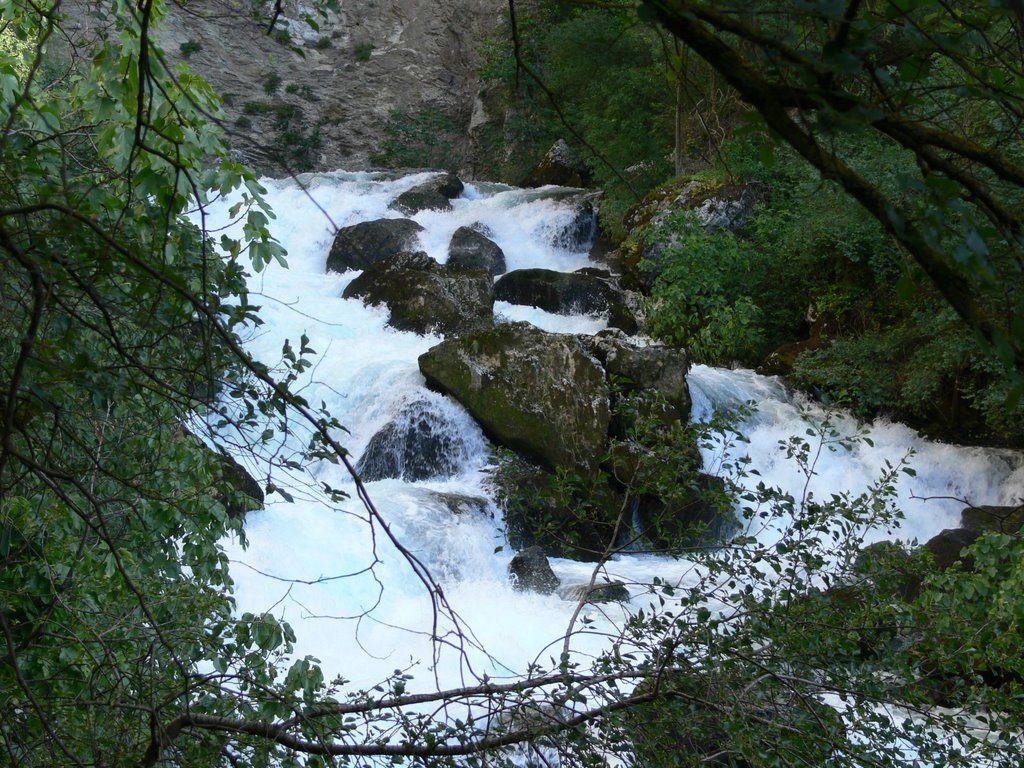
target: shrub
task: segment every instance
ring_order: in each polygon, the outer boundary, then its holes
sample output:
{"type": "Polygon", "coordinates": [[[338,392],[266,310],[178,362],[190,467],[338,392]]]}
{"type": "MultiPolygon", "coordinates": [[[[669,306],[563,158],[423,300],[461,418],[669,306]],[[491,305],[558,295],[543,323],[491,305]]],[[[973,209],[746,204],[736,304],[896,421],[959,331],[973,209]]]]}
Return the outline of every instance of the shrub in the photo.
{"type": "Polygon", "coordinates": [[[458,159],[454,155],[456,141],[459,135],[459,130],[453,118],[438,105],[430,105],[413,112],[393,111],[385,130],[386,137],[381,146],[381,151],[370,158],[373,163],[388,167],[428,167],[452,170],[458,165],[458,159]]]}
{"type": "Polygon", "coordinates": [[[281,76],[276,73],[269,73],[264,79],[262,83],[262,88],[267,95],[272,95],[276,93],[282,81],[281,76]]]}
{"type": "Polygon", "coordinates": [[[196,53],[202,50],[202,44],[191,39],[180,44],[179,49],[183,58],[187,59],[194,53],[196,53]]]}
{"type": "Polygon", "coordinates": [[[641,268],[656,274],[648,311],[649,326],[653,335],[669,343],[685,346],[696,359],[711,363],[753,360],[763,352],[763,312],[752,297],[741,292],[737,277],[748,270],[752,257],[750,249],[730,232],[723,230],[707,232],[691,212],[683,211],[672,216],[665,223],[647,229],[643,234],[645,240],[656,244],[656,256],[641,262],[641,268]]]}
{"type": "Polygon", "coordinates": [[[356,60],[360,62],[365,62],[369,60],[374,49],[374,45],[372,43],[364,42],[356,45],[353,49],[353,54],[356,60]]]}

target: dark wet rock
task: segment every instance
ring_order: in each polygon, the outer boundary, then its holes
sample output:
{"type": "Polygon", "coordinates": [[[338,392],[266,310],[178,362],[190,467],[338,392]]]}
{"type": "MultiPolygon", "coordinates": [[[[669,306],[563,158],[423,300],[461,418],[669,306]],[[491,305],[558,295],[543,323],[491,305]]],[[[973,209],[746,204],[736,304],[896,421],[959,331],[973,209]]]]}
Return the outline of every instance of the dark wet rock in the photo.
{"type": "Polygon", "coordinates": [[[592,193],[578,198],[576,213],[572,220],[566,225],[554,232],[550,242],[554,247],[576,252],[589,251],[594,241],[598,239],[600,234],[599,221],[592,193]]]}
{"type": "Polygon", "coordinates": [[[487,498],[462,494],[433,491],[429,491],[429,495],[443,505],[454,515],[476,515],[492,517],[491,504],[487,498]]]}
{"type": "Polygon", "coordinates": [[[455,231],[449,245],[449,255],[448,264],[473,269],[480,269],[486,271],[493,277],[502,274],[506,271],[506,262],[504,253],[500,247],[484,234],[471,227],[460,227],[455,231]]]}
{"type": "Polygon", "coordinates": [[[327,271],[343,272],[350,270],[364,270],[379,260],[406,251],[414,250],[418,243],[418,235],[424,228],[414,221],[407,219],[378,219],[358,224],[340,229],[336,235],[327,259],[327,271]]]}
{"type": "Polygon", "coordinates": [[[598,270],[583,270],[567,273],[544,269],[526,269],[509,272],[495,282],[495,298],[509,303],[535,307],[552,313],[564,315],[577,314],[595,315],[608,314],[609,324],[631,334],[637,330],[636,319],[624,294],[610,278],[594,274],[598,270]]]}
{"type": "Polygon", "coordinates": [[[538,187],[552,185],[574,187],[587,187],[591,181],[591,174],[582,157],[563,140],[559,139],[549,150],[541,160],[527,175],[519,186],[526,187],[538,187]]]}
{"type": "Polygon", "coordinates": [[[973,558],[963,554],[963,550],[975,543],[981,535],[980,531],[964,528],[945,529],[928,541],[924,546],[933,556],[935,567],[940,571],[945,571],[958,562],[965,571],[973,570],[974,564],[973,558]]]}
{"type": "Polygon", "coordinates": [[[1010,534],[1017,533],[1024,525],[1024,505],[1016,506],[989,506],[967,507],[960,513],[963,527],[972,531],[1005,533],[1010,534]]]}
{"type": "Polygon", "coordinates": [[[389,324],[396,329],[418,333],[458,334],[490,327],[493,323],[493,295],[490,277],[484,271],[464,268],[454,265],[441,265],[422,252],[399,254],[381,259],[370,266],[346,287],[343,296],[361,298],[367,304],[388,306],[390,313],[389,324]]]}
{"type": "Polygon", "coordinates": [[[253,477],[245,467],[232,457],[224,453],[217,454],[223,479],[227,486],[226,490],[217,493],[230,516],[243,517],[247,512],[263,508],[265,497],[261,484],[253,477]]]}
{"type": "Polygon", "coordinates": [[[509,566],[511,581],[514,589],[521,591],[530,591],[549,594],[555,591],[560,583],[551,568],[547,557],[539,547],[534,546],[518,552],[513,558],[509,566]]]}
{"type": "Polygon", "coordinates": [[[616,602],[629,602],[630,594],[623,581],[598,581],[591,585],[587,583],[575,584],[562,586],[558,590],[559,596],[566,600],[577,602],[581,600],[586,603],[593,604],[616,602]]]}
{"type": "Polygon", "coordinates": [[[412,216],[423,210],[438,210],[447,211],[451,209],[450,199],[457,197],[462,193],[464,186],[460,179],[452,174],[446,174],[414,187],[400,194],[390,206],[408,216],[412,216]]]}

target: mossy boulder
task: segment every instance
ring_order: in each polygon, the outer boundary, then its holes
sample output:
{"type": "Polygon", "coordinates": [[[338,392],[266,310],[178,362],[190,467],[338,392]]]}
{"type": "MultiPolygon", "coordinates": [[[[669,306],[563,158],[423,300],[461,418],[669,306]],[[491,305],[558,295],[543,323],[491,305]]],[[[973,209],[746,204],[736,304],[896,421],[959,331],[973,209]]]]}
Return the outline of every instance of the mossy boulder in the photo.
{"type": "Polygon", "coordinates": [[[559,139],[523,180],[520,187],[538,187],[550,185],[577,187],[587,187],[592,179],[589,169],[581,156],[566,143],[564,139],[559,139]]]}
{"type": "Polygon", "coordinates": [[[378,219],[342,228],[337,232],[327,259],[327,271],[344,272],[348,270],[364,270],[381,259],[402,252],[415,250],[418,243],[418,235],[424,228],[416,222],[409,219],[378,219]]]}
{"type": "Polygon", "coordinates": [[[603,370],[574,336],[547,333],[527,323],[513,323],[458,338],[449,339],[419,357],[419,366],[429,386],[453,397],[464,406],[496,443],[520,452],[551,469],[564,468],[594,472],[605,449],[610,418],[608,387],[603,370]]]}
{"type": "Polygon", "coordinates": [[[464,268],[457,265],[440,265],[423,252],[395,254],[375,262],[347,286],[343,294],[345,298],[361,298],[367,304],[387,306],[390,311],[389,324],[397,329],[422,334],[433,333],[450,335],[488,328],[493,325],[493,292],[490,275],[481,270],[464,268]]]}

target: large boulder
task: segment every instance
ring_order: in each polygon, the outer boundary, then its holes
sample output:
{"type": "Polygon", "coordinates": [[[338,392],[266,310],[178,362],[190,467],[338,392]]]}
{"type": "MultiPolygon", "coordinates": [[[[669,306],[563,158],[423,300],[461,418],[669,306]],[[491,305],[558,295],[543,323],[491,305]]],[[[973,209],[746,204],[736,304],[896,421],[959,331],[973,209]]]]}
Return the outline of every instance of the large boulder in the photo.
{"type": "Polygon", "coordinates": [[[587,187],[591,180],[591,175],[588,167],[579,154],[568,145],[563,139],[559,139],[531,171],[527,175],[519,186],[526,187],[538,187],[550,185],[574,187],[587,187]]]}
{"type": "Polygon", "coordinates": [[[658,345],[639,346],[628,341],[622,333],[609,330],[583,340],[588,350],[602,365],[610,382],[614,382],[612,393],[616,414],[612,424],[612,435],[624,438],[630,435],[640,419],[654,419],[667,426],[677,422],[681,424],[689,423],[691,400],[686,376],[690,367],[689,355],[682,349],[658,345]]]}
{"type": "Polygon", "coordinates": [[[510,271],[495,282],[495,299],[517,304],[536,307],[557,314],[586,314],[591,315],[608,314],[609,324],[630,333],[635,332],[637,323],[624,294],[618,288],[608,273],[598,270],[584,269],[571,273],[536,268],[510,271]]]}
{"type": "Polygon", "coordinates": [[[416,222],[408,219],[378,219],[342,228],[337,232],[327,259],[327,271],[343,272],[350,270],[363,270],[381,259],[401,252],[414,250],[418,242],[418,235],[424,228],[416,222]]]}
{"type": "Polygon", "coordinates": [[[496,443],[521,452],[552,469],[562,467],[595,471],[606,446],[610,418],[608,386],[602,369],[574,336],[547,333],[527,323],[510,323],[482,332],[447,340],[419,357],[419,366],[429,386],[456,398],[470,413],[496,443]]]}
{"type": "Polygon", "coordinates": [[[490,275],[480,270],[462,268],[456,265],[440,265],[423,252],[406,252],[383,258],[371,265],[345,288],[343,296],[361,298],[367,304],[388,306],[390,313],[389,324],[397,329],[417,333],[458,334],[493,326],[493,293],[490,275]]]}
{"type": "Polygon", "coordinates": [[[961,514],[962,524],[964,528],[974,531],[983,532],[994,532],[1011,534],[1016,533],[1024,526],[1024,505],[1017,506],[982,506],[965,508],[961,514]]]}
{"type": "Polygon", "coordinates": [[[506,262],[504,253],[500,247],[484,234],[471,227],[464,226],[457,229],[451,239],[448,250],[449,256],[447,264],[469,268],[486,270],[493,278],[506,272],[506,262]]]}
{"type": "Polygon", "coordinates": [[[931,553],[937,570],[945,571],[958,562],[964,571],[971,571],[974,567],[974,561],[972,557],[964,554],[964,550],[974,544],[982,535],[980,531],[963,528],[945,529],[925,543],[924,547],[931,553]]]}
{"type": "Polygon", "coordinates": [[[630,233],[646,225],[661,223],[674,212],[685,210],[692,211],[697,220],[708,230],[725,229],[738,233],[742,231],[750,219],[756,205],[768,200],[769,188],[763,183],[726,184],[701,180],[685,180],[681,182],[671,182],[652,191],[638,204],[627,211],[624,221],[625,229],[630,233]]]}
{"type": "Polygon", "coordinates": [[[424,210],[436,210],[449,211],[452,207],[449,200],[461,194],[464,188],[462,181],[452,174],[443,174],[422,184],[416,186],[400,194],[392,203],[390,207],[410,216],[424,210]]]}
{"type": "Polygon", "coordinates": [[[457,427],[425,399],[419,399],[403,407],[386,425],[373,435],[355,467],[363,480],[372,481],[388,478],[397,478],[410,482],[454,475],[459,471],[467,453],[464,441],[457,427]]]}

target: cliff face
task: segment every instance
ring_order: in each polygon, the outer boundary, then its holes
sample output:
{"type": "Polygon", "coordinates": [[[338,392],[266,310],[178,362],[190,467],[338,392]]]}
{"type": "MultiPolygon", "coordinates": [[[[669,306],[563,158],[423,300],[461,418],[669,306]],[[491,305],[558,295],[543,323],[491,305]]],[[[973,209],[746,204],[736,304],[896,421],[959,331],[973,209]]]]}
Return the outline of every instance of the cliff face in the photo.
{"type": "MultiPolygon", "coordinates": [[[[389,116],[396,110],[409,115],[426,109],[452,120],[460,133],[467,135],[477,88],[475,73],[479,43],[497,25],[505,5],[502,0],[341,0],[338,9],[321,18],[309,5],[286,0],[270,35],[267,22],[274,4],[243,0],[193,0],[180,6],[172,3],[157,32],[162,45],[172,59],[187,58],[190,66],[209,80],[225,99],[226,126],[231,144],[243,158],[265,172],[368,168],[373,154],[380,149],[389,116]],[[302,19],[306,14],[318,22],[318,30],[302,19]]],[[[104,20],[80,11],[75,14],[83,34],[99,28],[104,20]]]]}

